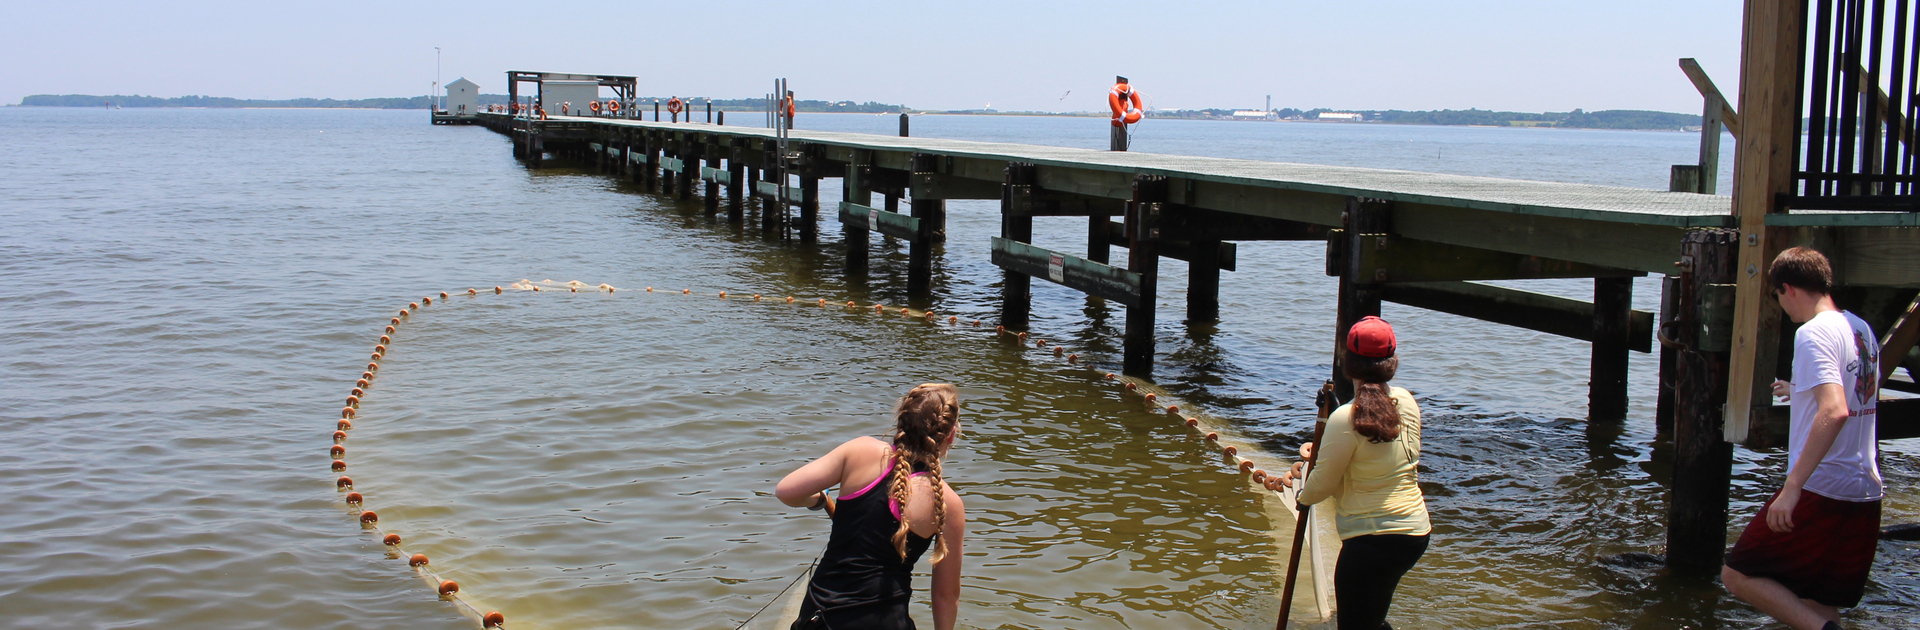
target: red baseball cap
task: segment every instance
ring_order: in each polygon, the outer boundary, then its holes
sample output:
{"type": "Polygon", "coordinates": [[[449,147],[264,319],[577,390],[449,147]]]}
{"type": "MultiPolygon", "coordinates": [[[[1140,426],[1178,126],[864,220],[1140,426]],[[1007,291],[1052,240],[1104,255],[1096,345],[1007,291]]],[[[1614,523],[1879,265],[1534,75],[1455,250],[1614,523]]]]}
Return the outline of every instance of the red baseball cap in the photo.
{"type": "Polygon", "coordinates": [[[1346,337],[1346,347],[1349,351],[1361,356],[1372,358],[1384,358],[1394,356],[1397,347],[1396,338],[1391,325],[1378,316],[1367,316],[1351,326],[1346,337]]]}

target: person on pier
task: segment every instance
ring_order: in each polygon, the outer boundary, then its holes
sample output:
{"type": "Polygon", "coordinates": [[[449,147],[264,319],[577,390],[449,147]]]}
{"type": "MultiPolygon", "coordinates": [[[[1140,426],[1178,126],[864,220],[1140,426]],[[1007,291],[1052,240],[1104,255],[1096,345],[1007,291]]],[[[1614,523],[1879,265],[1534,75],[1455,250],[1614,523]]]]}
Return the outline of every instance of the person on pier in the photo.
{"type": "Polygon", "coordinates": [[[1730,593],[1790,626],[1801,630],[1838,629],[1839,609],[1859,604],[1878,544],[1883,483],[1876,462],[1876,419],[1880,356],[1877,338],[1864,320],[1836,307],[1831,297],[1832,273],[1828,258],[1814,250],[1798,246],[1780,253],[1770,265],[1769,283],[1787,317],[1801,325],[1794,337],[1791,381],[1775,381],[1772,392],[1790,403],[1789,471],[1782,488],[1762,506],[1728,554],[1721,578],[1730,593]]]}
{"type": "MultiPolygon", "coordinates": [[[[1343,542],[1333,577],[1340,630],[1392,630],[1386,619],[1398,582],[1418,562],[1428,547],[1431,527],[1422,492],[1417,485],[1422,426],[1419,407],[1408,390],[1387,385],[1398,369],[1397,342],[1391,325],[1371,315],[1352,325],[1346,339],[1342,373],[1354,382],[1354,400],[1336,409],[1328,418],[1320,444],[1308,443],[1301,448],[1302,458],[1311,458],[1317,448],[1319,455],[1296,500],[1301,505],[1313,505],[1331,497],[1337,498],[1336,528],[1343,542]]],[[[1302,474],[1304,462],[1296,462],[1279,482],[1288,488],[1302,474]]]]}
{"type": "Polygon", "coordinates": [[[965,519],[963,500],[943,481],[942,461],[961,433],[957,392],[951,384],[921,384],[899,400],[892,445],[871,437],[856,437],[786,476],[777,485],[774,495],[789,507],[831,508],[832,528],[827,547],[811,580],[794,630],[914,629],[909,613],[911,572],[918,559],[932,547],[932,613],[936,630],[951,630],[956,621],[965,519]],[[837,503],[825,491],[834,486],[841,488],[837,503]]]}

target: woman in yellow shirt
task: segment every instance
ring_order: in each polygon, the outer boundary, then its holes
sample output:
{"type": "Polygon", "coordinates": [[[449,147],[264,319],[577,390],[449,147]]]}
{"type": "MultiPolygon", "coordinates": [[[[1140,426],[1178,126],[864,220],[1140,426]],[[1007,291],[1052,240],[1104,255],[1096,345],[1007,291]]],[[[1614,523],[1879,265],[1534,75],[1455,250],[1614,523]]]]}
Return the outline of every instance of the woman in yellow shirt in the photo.
{"type": "MultiPolygon", "coordinates": [[[[1354,381],[1355,399],[1330,414],[1319,446],[1309,443],[1300,450],[1308,458],[1317,447],[1320,453],[1297,498],[1299,505],[1313,505],[1331,497],[1336,499],[1336,526],[1343,543],[1334,576],[1340,630],[1391,630],[1385,619],[1399,581],[1427,550],[1431,528],[1423,496],[1417,484],[1421,423],[1418,407],[1408,390],[1387,385],[1397,371],[1396,341],[1390,324],[1371,315],[1352,325],[1346,338],[1343,374],[1354,381]]],[[[1288,487],[1301,475],[1304,463],[1295,463],[1280,481],[1288,487]]]]}

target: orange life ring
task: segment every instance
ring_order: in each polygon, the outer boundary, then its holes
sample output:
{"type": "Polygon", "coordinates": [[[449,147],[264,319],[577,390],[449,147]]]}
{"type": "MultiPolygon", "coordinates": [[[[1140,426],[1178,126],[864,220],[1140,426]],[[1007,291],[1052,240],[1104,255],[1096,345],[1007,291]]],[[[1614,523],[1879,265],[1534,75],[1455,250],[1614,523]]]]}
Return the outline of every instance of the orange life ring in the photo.
{"type": "Polygon", "coordinates": [[[601,104],[598,100],[590,101],[589,109],[595,114],[598,114],[601,110],[601,104]]]}
{"type": "Polygon", "coordinates": [[[1125,83],[1115,83],[1109,94],[1109,104],[1113,115],[1112,125],[1116,127],[1137,123],[1142,117],[1140,94],[1125,83]]]}
{"type": "Polygon", "coordinates": [[[607,103],[608,112],[618,114],[621,108],[620,100],[609,100],[607,103]]]}
{"type": "Polygon", "coordinates": [[[668,102],[667,107],[668,111],[673,114],[677,114],[683,111],[683,102],[676,97],[672,97],[668,102]]]}

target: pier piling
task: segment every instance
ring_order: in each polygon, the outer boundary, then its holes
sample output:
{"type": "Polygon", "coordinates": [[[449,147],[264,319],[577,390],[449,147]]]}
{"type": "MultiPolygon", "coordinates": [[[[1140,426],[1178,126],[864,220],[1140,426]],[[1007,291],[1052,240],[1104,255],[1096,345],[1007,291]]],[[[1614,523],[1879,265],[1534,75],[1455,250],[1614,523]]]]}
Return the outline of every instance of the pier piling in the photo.
{"type": "Polygon", "coordinates": [[[1713,319],[1706,312],[1716,307],[1716,298],[1731,295],[1715,288],[1733,282],[1738,233],[1728,229],[1707,229],[1688,232],[1683,240],[1677,334],[1679,346],[1672,481],[1666,537],[1668,566],[1677,573],[1704,576],[1717,572],[1723,561],[1726,543],[1732,445],[1722,439],[1723,405],[1728,397],[1728,354],[1725,333],[1705,325],[1713,319]]]}
{"type": "Polygon", "coordinates": [[[1361,276],[1361,249],[1363,243],[1378,247],[1388,242],[1384,239],[1367,239],[1366,236],[1385,236],[1392,232],[1392,215],[1394,204],[1388,201],[1359,197],[1350,197],[1342,217],[1343,228],[1329,239],[1329,275],[1338,275],[1335,342],[1331,373],[1337,396],[1343,404],[1353,398],[1353,383],[1343,375],[1344,343],[1349,327],[1364,317],[1380,315],[1383,296],[1383,278],[1361,276]]]}
{"type": "Polygon", "coordinates": [[[1632,278],[1594,278],[1593,325],[1590,360],[1589,407],[1589,420],[1614,422],[1626,420],[1628,401],[1628,365],[1631,342],[1631,300],[1632,278]]]}
{"type": "Polygon", "coordinates": [[[1127,307],[1123,347],[1123,373],[1141,377],[1150,377],[1155,353],[1155,307],[1157,300],[1157,275],[1160,255],[1158,243],[1143,228],[1143,224],[1157,220],[1160,204],[1167,202],[1168,182],[1166,176],[1139,174],[1133,177],[1131,202],[1126,205],[1126,232],[1129,253],[1128,270],[1139,275],[1139,303],[1127,307]]]}

